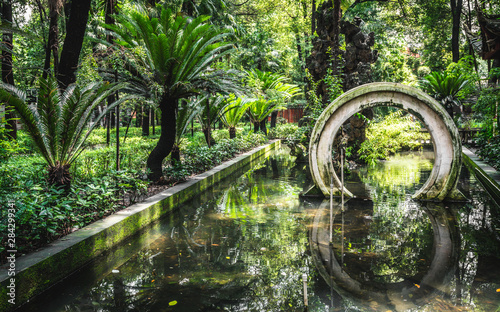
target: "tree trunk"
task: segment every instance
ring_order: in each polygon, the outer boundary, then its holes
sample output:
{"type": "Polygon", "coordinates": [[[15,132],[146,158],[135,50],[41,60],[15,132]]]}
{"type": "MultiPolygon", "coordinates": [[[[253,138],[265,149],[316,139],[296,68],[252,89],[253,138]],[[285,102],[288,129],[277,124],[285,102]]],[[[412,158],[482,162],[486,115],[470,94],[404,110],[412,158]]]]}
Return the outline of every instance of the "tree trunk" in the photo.
{"type": "Polygon", "coordinates": [[[311,34],[313,37],[316,30],[316,4],[315,0],[312,0],[312,6],[311,23],[311,34]]]}
{"type": "Polygon", "coordinates": [[[277,123],[277,121],[278,111],[276,110],[271,113],[271,121],[270,128],[275,128],[277,123]]]}
{"type": "Polygon", "coordinates": [[[258,122],[253,122],[254,128],[254,132],[255,134],[259,132],[260,127],[260,123],[258,122]]]}
{"type": "MultiPolygon", "coordinates": [[[[116,0],[106,0],[105,7],[105,23],[108,24],[115,24],[115,21],[113,17],[113,14],[115,14],[116,0]]],[[[109,32],[106,36],[106,40],[108,43],[112,43],[113,39],[113,35],[112,37],[109,32]]]]}
{"type": "Polygon", "coordinates": [[[71,185],[71,175],[69,169],[70,169],[70,165],[68,164],[64,165],[56,164],[56,166],[48,168],[48,180],[49,184],[58,187],[63,187],[66,192],[69,192],[71,185]]]}
{"type": "Polygon", "coordinates": [[[44,66],[43,77],[46,78],[50,72],[50,67],[51,53],[53,57],[54,74],[57,74],[59,59],[58,47],[59,45],[59,39],[58,41],[59,36],[58,19],[59,15],[57,11],[53,9],[49,13],[50,17],[49,26],[48,43],[46,47],[46,51],[45,62],[44,66]]]}
{"type": "MultiPolygon", "coordinates": [[[[12,60],[12,52],[4,50],[2,52],[2,80],[4,83],[14,85],[13,67],[12,60]]],[[[14,140],[17,140],[17,122],[18,121],[14,120],[15,116],[14,112],[12,111],[6,115],[7,121],[6,128],[8,132],[9,137],[14,140]]],[[[12,25],[12,4],[10,0],[3,2],[2,7],[2,19],[5,24],[12,25]]],[[[3,33],[3,42],[6,47],[12,50],[13,46],[13,37],[12,33],[3,33]]]]}
{"type": "Polygon", "coordinates": [[[452,57],[453,62],[458,62],[460,58],[459,52],[460,52],[459,38],[460,32],[460,20],[463,4],[463,0],[451,0],[452,22],[452,57]]]}
{"type": "Polygon", "coordinates": [[[150,118],[149,114],[150,110],[149,108],[145,108],[143,111],[142,118],[142,136],[146,136],[146,137],[150,135],[150,118]]]}
{"type": "Polygon", "coordinates": [[[333,66],[333,74],[336,75],[340,74],[339,71],[339,61],[338,56],[340,52],[340,21],[342,17],[341,4],[341,0],[333,0],[333,32],[332,45],[333,43],[332,50],[332,57],[331,55],[333,66]]]}
{"type": "Polygon", "coordinates": [[[161,117],[161,130],[160,137],[156,146],[150,154],[147,161],[147,167],[150,171],[148,178],[154,182],[158,182],[162,176],[162,162],[170,153],[175,142],[176,130],[176,121],[178,109],[177,100],[167,96],[163,96],[160,103],[161,117]]]}
{"type": "Polygon", "coordinates": [[[57,78],[59,82],[59,87],[64,90],[70,84],[76,82],[76,72],[80,54],[86,29],[91,2],[91,0],[73,0],[71,3],[70,14],[67,25],[67,33],[65,38],[61,55],[57,74],[57,78]]]}
{"type": "Polygon", "coordinates": [[[234,139],[236,136],[236,128],[234,127],[229,127],[229,135],[230,139],[234,139]]]}
{"type": "Polygon", "coordinates": [[[215,145],[215,139],[213,138],[212,133],[210,127],[206,128],[203,128],[202,131],[206,140],[208,147],[211,147],[215,145]]]}
{"type": "Polygon", "coordinates": [[[260,123],[260,130],[265,134],[263,135],[267,135],[266,120],[268,118],[263,119],[260,123]]]}

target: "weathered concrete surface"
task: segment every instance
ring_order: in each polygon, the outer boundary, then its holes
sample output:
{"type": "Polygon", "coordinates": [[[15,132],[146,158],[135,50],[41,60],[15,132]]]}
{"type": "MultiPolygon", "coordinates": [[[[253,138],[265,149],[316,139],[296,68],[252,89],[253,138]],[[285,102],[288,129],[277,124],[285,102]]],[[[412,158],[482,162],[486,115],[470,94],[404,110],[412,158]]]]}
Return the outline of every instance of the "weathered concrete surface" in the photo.
{"type": "Polygon", "coordinates": [[[0,267],[0,311],[12,311],[20,305],[64,278],[107,250],[134,234],[139,230],[173,210],[239,169],[247,165],[251,162],[267,154],[272,150],[280,146],[280,140],[243,154],[218,166],[211,170],[196,176],[188,181],[170,188],[137,204],[133,205],[102,220],[96,222],[61,239],[38,251],[16,259],[15,266],[15,305],[9,303],[8,289],[10,278],[7,265],[0,267]]]}
{"type": "Polygon", "coordinates": [[[472,173],[473,172],[476,177],[482,184],[495,201],[500,205],[500,172],[499,172],[480,159],[480,158],[471,151],[465,147],[463,147],[464,163],[472,173]]]}
{"type": "MultiPolygon", "coordinates": [[[[414,194],[414,198],[428,200],[463,199],[463,195],[456,189],[461,166],[462,148],[458,130],[453,121],[444,108],[430,96],[417,89],[397,83],[371,83],[356,88],[345,93],[329,105],[318,119],[312,133],[309,149],[309,161],[311,173],[315,184],[326,197],[330,195],[330,182],[332,177],[334,186],[333,191],[335,196],[340,195],[341,183],[334,170],[332,160],[332,147],[333,141],[342,124],[350,117],[364,109],[379,106],[392,106],[408,111],[423,122],[428,130],[433,140],[435,158],[435,162],[429,178],[422,188],[414,194]]],[[[346,196],[353,196],[348,190],[344,189],[346,196]]]]}

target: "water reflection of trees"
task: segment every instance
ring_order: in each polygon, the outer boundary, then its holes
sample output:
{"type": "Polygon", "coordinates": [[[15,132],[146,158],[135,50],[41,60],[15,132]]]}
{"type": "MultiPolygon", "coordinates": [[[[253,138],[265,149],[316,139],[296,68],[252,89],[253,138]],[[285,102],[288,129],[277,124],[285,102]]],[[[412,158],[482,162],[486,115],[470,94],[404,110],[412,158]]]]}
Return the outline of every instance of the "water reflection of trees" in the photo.
{"type": "Polygon", "coordinates": [[[429,251],[432,240],[432,228],[425,211],[415,202],[411,198],[411,194],[425,182],[429,173],[432,169],[432,156],[427,153],[420,152],[403,155],[395,155],[373,167],[366,167],[356,172],[370,191],[370,197],[373,203],[373,209],[369,226],[369,241],[365,248],[367,253],[372,252],[380,255],[371,266],[371,271],[376,281],[395,282],[407,276],[413,276],[428,265],[425,259],[430,259],[429,251]]]}
{"type": "Polygon", "coordinates": [[[103,279],[84,297],[88,307],[104,311],[167,311],[170,302],[177,301],[176,308],[184,311],[215,310],[239,311],[247,309],[254,311],[292,311],[302,306],[301,274],[309,271],[307,228],[304,224],[305,213],[299,205],[298,194],[302,189],[302,183],[286,166],[289,161],[283,153],[266,162],[270,165],[257,166],[210,199],[197,199],[194,203],[177,212],[170,222],[168,233],[135,255],[130,261],[119,267],[119,273],[109,275],[103,279]]]}
{"type": "MultiPolygon", "coordinates": [[[[500,304],[497,291],[500,287],[500,268],[498,264],[500,257],[500,210],[470,175],[464,174],[458,186],[471,201],[467,203],[431,203],[414,202],[409,196],[426,180],[425,172],[431,170],[432,163],[415,164],[399,161],[395,164],[390,158],[380,168],[361,170],[359,176],[370,190],[373,200],[373,208],[367,200],[350,200],[345,215],[346,225],[345,240],[344,272],[359,283],[345,281],[340,273],[335,280],[339,289],[334,289],[343,295],[341,309],[357,309],[378,310],[386,304],[392,310],[406,310],[412,302],[417,311],[446,311],[455,310],[496,311],[500,304]],[[385,288],[381,285],[400,285],[396,287],[387,286],[387,299],[375,302],[376,292],[385,288]],[[397,301],[394,289],[412,294],[404,303],[397,301]],[[364,291],[357,294],[355,284],[364,291]],[[414,283],[414,288],[410,285],[402,286],[406,282],[414,283]],[[451,238],[448,242],[441,239],[447,236],[451,238]],[[378,256],[370,258],[370,253],[378,256]],[[364,256],[368,259],[363,265],[364,256]],[[367,229],[362,231],[363,223],[367,229]],[[423,176],[418,170],[424,170],[423,176]]],[[[334,242],[336,260],[340,261],[339,239],[334,242]]],[[[329,257],[325,247],[318,246],[322,257],[329,257]]]]}

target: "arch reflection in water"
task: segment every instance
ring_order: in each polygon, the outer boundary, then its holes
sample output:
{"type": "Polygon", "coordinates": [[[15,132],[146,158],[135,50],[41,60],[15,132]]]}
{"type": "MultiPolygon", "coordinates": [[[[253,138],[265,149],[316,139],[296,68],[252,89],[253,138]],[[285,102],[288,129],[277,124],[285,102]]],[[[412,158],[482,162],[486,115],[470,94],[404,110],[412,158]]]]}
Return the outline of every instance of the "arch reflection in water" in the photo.
{"type": "MultiPolygon", "coordinates": [[[[448,285],[456,269],[457,261],[457,244],[459,240],[454,220],[442,204],[428,203],[422,209],[425,213],[418,222],[425,227],[426,216],[432,227],[433,237],[433,245],[431,250],[422,249],[420,253],[431,257],[427,259],[415,259],[423,264],[413,268],[394,270],[383,275],[377,265],[384,266],[384,262],[390,262],[394,267],[398,267],[398,261],[404,264],[410,255],[404,252],[409,246],[400,245],[395,249],[402,251],[399,258],[388,255],[390,248],[378,248],[370,243],[369,235],[364,242],[366,248],[361,247],[361,243],[353,243],[354,239],[349,235],[359,235],[360,230],[358,224],[352,221],[356,217],[355,207],[367,202],[363,201],[350,200],[345,213],[346,224],[345,229],[346,251],[345,258],[340,254],[342,238],[329,244],[327,222],[329,202],[325,201],[318,210],[314,218],[310,238],[312,254],[319,272],[328,284],[345,299],[353,301],[359,306],[376,309],[388,309],[402,311],[423,306],[444,294],[448,293],[448,285]]],[[[339,222],[343,217],[338,203],[335,220],[339,222]]]]}

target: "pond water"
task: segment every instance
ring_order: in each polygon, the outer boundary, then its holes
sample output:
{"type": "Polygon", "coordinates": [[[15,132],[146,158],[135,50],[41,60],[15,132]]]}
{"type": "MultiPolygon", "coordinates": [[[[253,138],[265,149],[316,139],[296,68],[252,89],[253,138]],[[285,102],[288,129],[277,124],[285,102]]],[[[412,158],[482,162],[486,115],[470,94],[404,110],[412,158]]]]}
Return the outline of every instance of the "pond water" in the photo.
{"type": "Polygon", "coordinates": [[[432,153],[417,153],[392,157],[375,168],[358,168],[347,175],[347,186],[357,197],[346,202],[343,214],[338,199],[333,205],[334,215],[331,245],[329,238],[329,201],[299,200],[299,193],[310,185],[307,164],[296,164],[284,147],[236,176],[212,189],[93,262],[23,307],[22,311],[304,311],[302,274],[307,274],[308,311],[497,311],[500,306],[500,209],[492,202],[476,180],[463,168],[459,188],[471,201],[458,204],[420,203],[412,200],[411,196],[425,181],[432,167],[432,153]]]}

